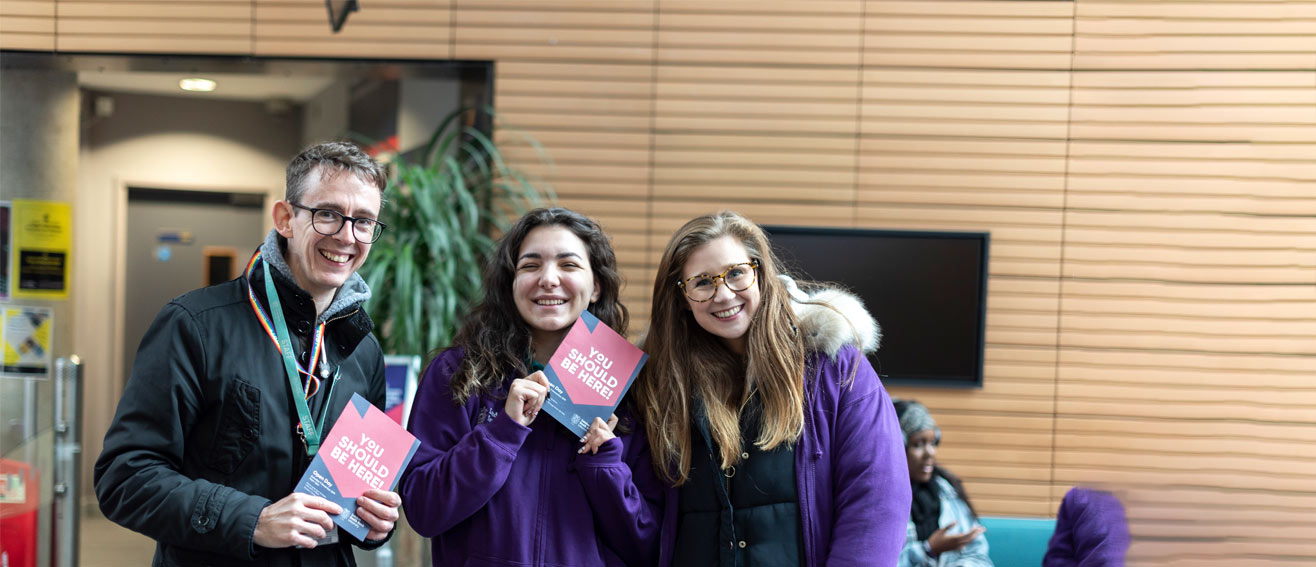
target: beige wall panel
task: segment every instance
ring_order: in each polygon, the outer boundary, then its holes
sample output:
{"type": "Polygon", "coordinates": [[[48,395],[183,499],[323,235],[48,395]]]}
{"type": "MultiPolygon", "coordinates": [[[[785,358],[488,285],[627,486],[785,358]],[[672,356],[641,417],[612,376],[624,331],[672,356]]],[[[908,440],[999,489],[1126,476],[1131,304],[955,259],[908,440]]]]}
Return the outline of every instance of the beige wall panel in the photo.
{"type": "MultiPolygon", "coordinates": [[[[1084,295],[1077,291],[1074,285],[1067,283],[1065,289],[1066,295],[1062,304],[1067,314],[1133,315],[1151,317],[1184,318],[1198,318],[1245,322],[1251,320],[1278,323],[1316,321],[1316,302],[1309,300],[1284,301],[1280,300],[1240,301],[1223,294],[1217,298],[1194,300],[1170,296],[1160,297],[1122,297],[1105,294],[1093,296],[1084,295]]],[[[1290,287],[1312,287],[1299,284],[1290,287]]]]}
{"type": "MultiPolygon", "coordinates": [[[[927,181],[925,179],[909,180],[914,177],[930,177],[934,174],[905,173],[896,178],[882,170],[864,170],[860,175],[861,187],[857,192],[856,201],[867,204],[955,206],[1024,208],[1032,207],[1045,208],[1059,208],[1065,196],[1059,192],[1045,191],[1006,190],[989,187],[956,189],[900,184],[901,179],[914,183],[927,181]]],[[[964,176],[974,178],[964,180],[970,182],[990,177],[992,181],[1008,184],[1002,177],[1017,178],[1017,176],[994,176],[990,174],[964,176]]],[[[1063,183],[1063,177],[1053,176],[1055,185],[1063,183]]],[[[939,176],[935,181],[950,181],[939,176]]]]}
{"type": "MultiPolygon", "coordinates": [[[[1121,486],[1169,485],[1174,486],[1208,486],[1236,490],[1247,490],[1256,488],[1259,474],[1255,473],[1195,469],[1190,467],[1178,468],[1150,468],[1146,466],[1136,466],[1165,460],[1154,455],[1141,457],[1129,465],[1113,465],[1106,467],[1094,467],[1076,466],[1057,463],[1054,469],[1056,482],[1063,484],[1082,484],[1101,482],[1121,486]]],[[[1310,489],[1310,474],[1288,475],[1267,475],[1264,482],[1267,489],[1279,492],[1301,492],[1310,489]]],[[[1191,527],[1184,525],[1182,534],[1192,534],[1191,527]]],[[[1119,455],[1112,455],[1112,463],[1119,455]]]]}
{"type": "MultiPolygon", "coordinates": [[[[539,130],[532,139],[546,148],[565,147],[569,145],[581,148],[611,149],[611,148],[647,151],[651,135],[647,132],[599,131],[539,130]]],[[[511,148],[530,148],[531,140],[524,131],[517,130],[515,125],[507,124],[503,121],[506,126],[495,131],[495,139],[499,145],[511,148]]]]}
{"type": "MultiPolygon", "coordinates": [[[[909,171],[902,168],[880,169],[867,167],[866,160],[869,154],[860,154],[860,189],[861,197],[865,188],[929,188],[933,189],[987,191],[1007,196],[1015,192],[1045,197],[1050,196],[1055,201],[1049,201],[1056,209],[1062,205],[1061,198],[1066,179],[1062,176],[1047,174],[1011,174],[950,171],[933,171],[925,170],[909,171]]],[[[868,138],[860,142],[866,146],[868,138]]],[[[968,200],[964,204],[973,204],[968,200]]]]}
{"type": "MultiPolygon", "coordinates": [[[[1111,173],[1149,177],[1153,178],[1176,177],[1186,182],[1187,187],[1181,187],[1180,191],[1186,192],[1194,189],[1192,182],[1198,179],[1208,179],[1233,178],[1241,180],[1255,179],[1260,181],[1281,180],[1316,180],[1316,166],[1308,162],[1278,158],[1270,161],[1221,157],[1216,158],[1182,159],[1171,156],[1159,156],[1150,147],[1148,152],[1141,157],[1113,157],[1107,158],[1075,156],[1069,163],[1071,173],[1076,176],[1101,175],[1111,173]],[[1160,158],[1149,163],[1148,154],[1160,158]]],[[[1316,146],[1308,145],[1311,149],[1316,150],[1316,146]]]]}
{"type": "Polygon", "coordinates": [[[1102,450],[1109,451],[1128,451],[1146,454],[1159,453],[1170,454],[1254,456],[1301,462],[1304,445],[1298,443],[1266,439],[1237,439],[1189,438],[1179,435],[1161,437],[1117,435],[1084,435],[1068,433],[1058,433],[1055,437],[1056,445],[1068,451],[1102,450]]]}
{"type": "Polygon", "coordinates": [[[155,54],[167,53],[180,54],[216,54],[251,53],[251,40],[247,38],[210,38],[181,35],[174,37],[138,37],[116,36],[78,36],[58,34],[56,51],[67,52],[105,52],[155,54]]]}
{"type": "MultiPolygon", "coordinates": [[[[1238,516],[1227,519],[1271,521],[1316,508],[1316,493],[1295,493],[1285,494],[1268,491],[1263,485],[1246,490],[1228,490],[1206,487],[1131,487],[1120,489],[1119,494],[1125,499],[1128,517],[1136,521],[1149,521],[1179,518],[1185,513],[1200,512],[1214,507],[1229,508],[1238,516]]],[[[1308,523],[1313,520],[1309,513],[1303,516],[1308,523]]]]}
{"type": "Polygon", "coordinates": [[[1148,418],[1190,420],[1232,420],[1283,421],[1311,425],[1312,416],[1309,408],[1295,405],[1284,407],[1254,407],[1221,403],[1186,403],[1170,404],[1155,400],[1117,400],[1113,398],[1102,400],[1068,399],[1062,397],[1057,400],[1057,412],[1064,414],[1072,413],[1081,414],[1119,416],[1129,418],[1148,418]]]}
{"type": "Polygon", "coordinates": [[[1240,387],[1263,389],[1272,389],[1276,391],[1304,390],[1310,387],[1310,373],[1306,372],[1276,370],[1266,367],[1266,357],[1274,358],[1280,355],[1256,355],[1258,367],[1254,369],[1205,369],[1149,368],[1119,364],[1124,357],[1124,353],[1105,353],[1111,362],[1107,364],[1080,365],[1075,363],[1067,363],[1060,374],[1068,384],[1094,383],[1101,384],[1150,384],[1186,386],[1200,388],[1214,388],[1227,392],[1240,387]]]}
{"type": "Polygon", "coordinates": [[[996,2],[894,2],[879,1],[865,3],[863,65],[871,67],[1007,68],[1016,69],[1069,69],[1071,60],[1073,2],[1038,2],[1018,3],[996,2]]]}
{"type": "Polygon", "coordinates": [[[1176,123],[1149,124],[1139,123],[1103,123],[1081,122],[1076,120],[1071,124],[1070,133],[1076,139],[1109,140],[1139,139],[1169,142],[1192,141],[1198,142],[1251,140],[1266,143],[1309,143],[1311,139],[1311,128],[1285,125],[1184,124],[1176,123]]]}
{"type": "Polygon", "coordinates": [[[1078,3],[1075,24],[1075,69],[1213,69],[1230,70],[1253,69],[1310,69],[1312,49],[1316,44],[1316,17],[1310,2],[1120,2],[1087,1],[1078,3]]]}
{"type": "Polygon", "coordinates": [[[742,151],[747,155],[777,154],[782,155],[799,155],[803,160],[827,159],[827,165],[837,165],[837,155],[853,151],[855,144],[853,137],[833,136],[812,136],[801,134],[785,134],[769,136],[729,133],[708,133],[654,132],[655,146],[661,151],[711,151],[715,152],[742,151]]]}
{"type": "Polygon", "coordinates": [[[7,0],[3,3],[0,3],[0,18],[19,17],[53,18],[55,15],[55,0],[7,0]]]}
{"type": "Polygon", "coordinates": [[[663,0],[658,6],[658,62],[663,63],[738,63],[772,65],[855,66],[860,62],[861,21],[858,17],[861,7],[859,2],[822,2],[805,4],[783,1],[748,2],[742,1],[713,3],[663,0]]]}
{"type": "Polygon", "coordinates": [[[561,128],[565,126],[586,129],[626,129],[633,130],[647,127],[651,121],[649,115],[603,115],[584,112],[574,113],[543,111],[510,111],[500,111],[500,118],[510,125],[533,132],[542,129],[561,128]]]}
{"type": "MultiPolygon", "coordinates": [[[[1169,404],[1202,405],[1223,405],[1234,404],[1241,408],[1281,408],[1287,404],[1307,406],[1316,405],[1316,392],[1305,392],[1294,389],[1278,390],[1259,388],[1246,389],[1243,385],[1233,388],[1194,388],[1190,386],[1162,386],[1151,384],[1127,385],[1095,384],[1075,384],[1062,379],[1059,388],[1059,395],[1067,399],[1100,401],[1109,399],[1148,400],[1169,404]]],[[[1316,418],[1312,418],[1311,424],[1316,426],[1316,418]]],[[[1290,452],[1285,457],[1292,458],[1294,453],[1290,452]]]]}
{"type": "MultiPolygon", "coordinates": [[[[1022,297],[1045,297],[1050,298],[1054,301],[1058,301],[1059,281],[1054,279],[1040,279],[1009,277],[1002,275],[994,275],[989,282],[989,296],[998,294],[1022,297]]],[[[1054,353],[1048,353],[1052,356],[1045,359],[1054,361],[1054,353]]],[[[1052,303],[1053,310],[1057,303],[1052,303]]]]}
{"type": "MultiPolygon", "coordinates": [[[[1222,141],[1211,145],[1150,142],[1115,142],[1074,140],[1069,144],[1069,156],[1088,159],[1145,157],[1149,153],[1173,162],[1191,161],[1195,163],[1224,161],[1247,167],[1234,167],[1233,175],[1246,174],[1249,178],[1253,167],[1265,166],[1267,161],[1294,162],[1304,162],[1316,153],[1316,142],[1289,144],[1265,144],[1234,141],[1230,142],[1222,141]]],[[[1308,166],[1307,173],[1316,177],[1316,166],[1308,166]]],[[[1308,97],[1316,104],[1316,93],[1309,93],[1308,97]]]]}
{"type": "Polygon", "coordinates": [[[1073,192],[1066,197],[1071,206],[1084,208],[1155,212],[1174,210],[1189,212],[1211,212],[1230,211],[1234,214],[1283,215],[1316,215],[1316,204],[1310,198],[1269,198],[1247,194],[1244,188],[1268,186],[1286,191],[1300,183],[1268,183],[1248,181],[1208,179],[1122,179],[1069,177],[1073,192]],[[1234,196],[1159,196],[1136,191],[1154,184],[1209,190],[1239,189],[1244,191],[1234,196]]]}
{"type": "MultiPolygon", "coordinates": [[[[976,510],[982,515],[997,516],[1014,516],[1033,517],[1054,515],[1049,506],[1046,502],[1006,498],[978,497],[974,491],[975,482],[971,479],[964,479],[966,489],[970,494],[976,510]]],[[[960,474],[957,470],[954,474],[960,474]]]]}
{"type": "Polygon", "coordinates": [[[252,50],[251,24],[252,20],[252,5],[217,1],[168,2],[132,1],[106,2],[88,2],[73,0],[63,0],[56,3],[56,50],[63,51],[173,53],[202,54],[250,54],[252,50]]]}
{"type": "MultiPolygon", "coordinates": [[[[1041,414],[1050,415],[1054,410],[1054,401],[1051,396],[1024,397],[995,395],[976,390],[966,392],[948,391],[936,391],[928,389],[919,389],[916,398],[933,410],[934,416],[939,416],[938,410],[943,411],[949,410],[994,413],[1004,412],[1041,414]]],[[[891,387],[891,391],[904,391],[900,388],[891,387]]],[[[984,379],[984,387],[989,386],[988,381],[984,379]]]]}
{"type": "MultiPolygon", "coordinates": [[[[1101,173],[1089,174],[1071,173],[1068,177],[1068,190],[1076,197],[1081,198],[1085,193],[1118,191],[1133,195],[1153,197],[1160,195],[1176,196],[1184,209],[1201,211],[1202,207],[1194,207],[1194,200],[1205,197],[1236,197],[1252,196],[1258,200],[1286,199],[1296,204],[1304,199],[1303,191],[1308,182],[1299,180],[1249,179],[1238,177],[1220,178],[1181,176],[1170,177],[1129,174],[1121,174],[1115,170],[1101,173]]],[[[1082,160],[1076,160],[1075,167],[1082,167],[1082,160]]],[[[1215,208],[1216,211],[1235,210],[1230,208],[1215,208]]],[[[1149,152],[1145,158],[1155,156],[1149,152]]]]}
{"type": "MultiPolygon", "coordinates": [[[[561,75],[549,78],[537,75],[511,75],[510,70],[505,81],[498,83],[496,95],[501,103],[501,97],[507,95],[548,98],[555,96],[585,97],[600,100],[616,97],[632,99],[648,99],[652,88],[648,75],[642,78],[620,77],[611,80],[561,75]]],[[[500,66],[499,76],[504,76],[500,66]]]]}
{"type": "MultiPolygon", "coordinates": [[[[1050,432],[1053,425],[1053,416],[1049,413],[1043,415],[1015,414],[988,414],[972,411],[958,411],[931,403],[927,403],[940,427],[952,427],[964,430],[1001,431],[1050,432]]],[[[892,386],[887,388],[892,396],[912,398],[922,401],[921,396],[936,390],[892,386]]]]}
{"type": "Polygon", "coordinates": [[[852,209],[844,205],[825,205],[739,201],[716,199],[705,201],[668,199],[656,195],[652,202],[652,220],[654,234],[660,237],[653,245],[660,249],[665,246],[670,236],[686,222],[694,217],[723,210],[733,210],[761,224],[777,224],[799,226],[851,226],[852,209]]]}
{"type": "Polygon", "coordinates": [[[54,0],[5,0],[0,6],[0,49],[51,51],[55,49],[55,39],[56,27],[55,23],[56,5],[54,0]]]}
{"type": "Polygon", "coordinates": [[[462,1],[454,4],[454,59],[582,61],[594,62],[625,61],[647,63],[654,58],[654,19],[652,2],[601,3],[560,1],[544,2],[498,2],[462,1]]]}
{"type": "MultiPolygon", "coordinates": [[[[1198,437],[1205,439],[1262,439],[1310,443],[1316,440],[1316,428],[1312,428],[1313,417],[1309,415],[1295,422],[1283,423],[1265,423],[1258,419],[1250,419],[1243,422],[1232,423],[1222,419],[1197,423],[1185,423],[1159,419],[1158,414],[1145,415],[1140,409],[1136,411],[1107,413],[1097,412],[1086,415],[1070,415],[1060,416],[1057,430],[1086,434],[1119,434],[1133,436],[1144,435],[1198,437]]],[[[1250,383],[1242,381],[1231,388],[1250,383]]],[[[1111,372],[1120,371],[1117,366],[1111,372]]],[[[1124,353],[1115,353],[1112,358],[1124,353]]]]}
{"type": "MultiPolygon", "coordinates": [[[[1177,332],[1148,330],[1100,329],[1093,330],[1068,327],[1071,317],[1065,316],[1062,320],[1063,327],[1060,334],[1060,341],[1065,347],[1115,349],[1158,349],[1195,351],[1218,350],[1243,353],[1293,355],[1310,355],[1312,350],[1312,335],[1272,334],[1260,334],[1256,336],[1240,336],[1193,334],[1181,331],[1177,332]]],[[[1303,332],[1311,325],[1290,325],[1279,328],[1278,331],[1303,332]]],[[[1303,412],[1311,413],[1310,408],[1301,408],[1303,412]]],[[[1185,324],[1178,327],[1190,326],[1185,324]]]]}
{"type": "Polygon", "coordinates": [[[52,51],[55,47],[55,24],[53,19],[16,16],[0,16],[0,49],[44,51],[52,51]]]}
{"type": "Polygon", "coordinates": [[[571,115],[586,115],[590,113],[605,115],[622,115],[647,117],[652,105],[650,101],[643,98],[613,97],[590,98],[582,97],[548,97],[544,95],[535,96],[531,95],[500,93],[497,98],[497,106],[500,113],[507,112],[533,112],[549,114],[561,114],[565,118],[571,115]]]}
{"type": "MultiPolygon", "coordinates": [[[[205,35],[232,38],[249,34],[251,27],[250,21],[237,20],[208,22],[199,20],[182,20],[175,22],[162,22],[158,20],[140,20],[132,19],[116,23],[113,33],[133,37],[148,36],[159,36],[166,31],[169,36],[184,36],[205,35]]],[[[58,28],[61,35],[78,37],[79,36],[104,35],[106,31],[104,22],[92,19],[72,18],[61,18],[58,28]]]]}
{"type": "Polygon", "coordinates": [[[384,57],[446,59],[451,58],[450,3],[442,1],[394,0],[377,0],[363,5],[362,10],[350,14],[339,32],[332,32],[324,4],[313,0],[256,0],[254,36],[256,52],[261,55],[313,55],[347,57],[384,57]]]}
{"type": "MultiPolygon", "coordinates": [[[[1234,283],[1238,281],[1239,268],[1232,266],[1178,264],[1138,263],[1114,263],[1102,260],[1087,260],[1067,255],[1063,271],[1064,277],[1121,280],[1132,279],[1208,283],[1234,283]]],[[[1270,266],[1250,266],[1247,271],[1248,282],[1259,284],[1291,284],[1296,281],[1310,280],[1313,271],[1310,267],[1270,266]]]]}
{"type": "MultiPolygon", "coordinates": [[[[218,0],[199,0],[185,1],[153,0],[138,1],[126,0],[109,1],[57,0],[56,5],[59,18],[84,18],[104,20],[135,19],[174,21],[196,20],[201,21],[212,19],[223,20],[250,20],[252,16],[252,7],[250,2],[229,2],[218,0]]],[[[111,22],[105,22],[107,32],[112,30],[111,22]]]]}
{"type": "Polygon", "coordinates": [[[1232,126],[1273,125],[1298,126],[1316,124],[1316,114],[1308,103],[1297,103],[1285,105],[1222,104],[1207,105],[1119,106],[1074,105],[1072,119],[1077,122],[1108,123],[1131,122],[1146,124],[1162,123],[1192,125],[1228,125],[1232,126]]]}
{"type": "Polygon", "coordinates": [[[1130,91],[1147,90],[1190,102],[1206,102],[1222,95],[1228,100],[1251,100],[1255,97],[1263,97],[1278,90],[1291,90],[1310,97],[1310,73],[1301,71],[1257,70],[1248,71],[1228,70],[1209,71],[1119,70],[1106,71],[1074,70],[1072,80],[1075,90],[1075,100],[1085,96],[1104,97],[1115,91],[1130,91]],[[1204,96],[1211,97],[1205,100],[1198,100],[1193,97],[1204,96]]]}
{"type": "Polygon", "coordinates": [[[644,149],[621,146],[609,147],[602,147],[558,145],[550,155],[527,144],[509,144],[503,152],[504,157],[514,162],[534,162],[546,156],[555,161],[564,161],[574,163],[593,163],[623,165],[641,165],[647,163],[650,153],[644,149]]]}

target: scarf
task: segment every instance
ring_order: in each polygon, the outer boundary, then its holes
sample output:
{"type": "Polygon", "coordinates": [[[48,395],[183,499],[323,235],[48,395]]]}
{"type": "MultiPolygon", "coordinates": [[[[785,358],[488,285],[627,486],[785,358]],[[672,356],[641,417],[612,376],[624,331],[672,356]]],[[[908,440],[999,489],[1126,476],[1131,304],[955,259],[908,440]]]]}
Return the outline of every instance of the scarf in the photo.
{"type": "Polygon", "coordinates": [[[935,476],[928,483],[912,484],[913,496],[911,508],[911,517],[916,530],[918,540],[924,541],[939,528],[940,500],[937,480],[935,476]]]}

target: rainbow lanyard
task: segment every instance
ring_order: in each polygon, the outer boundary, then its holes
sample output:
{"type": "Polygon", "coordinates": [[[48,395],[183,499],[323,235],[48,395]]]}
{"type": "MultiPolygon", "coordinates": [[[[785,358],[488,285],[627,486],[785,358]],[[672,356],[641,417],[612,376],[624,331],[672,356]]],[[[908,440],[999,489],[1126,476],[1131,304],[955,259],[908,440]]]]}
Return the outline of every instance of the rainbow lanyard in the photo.
{"type": "MultiPolygon", "coordinates": [[[[309,369],[303,369],[295,359],[280,301],[267,262],[261,262],[264,273],[266,290],[273,317],[273,326],[254,295],[250,280],[252,269],[261,258],[259,250],[251,259],[244,274],[247,282],[249,300],[258,320],[282,356],[300,423],[298,429],[309,457],[314,456],[320,447],[321,432],[331,399],[324,400],[319,423],[312,421],[307,400],[319,390],[319,379],[314,373],[321,359],[325,323],[319,323],[313,338],[309,369]],[[302,385],[301,374],[308,376],[307,386],[302,385]],[[302,391],[304,396],[295,396],[296,391],[302,391]]],[[[331,381],[327,398],[331,398],[335,381],[331,381]]]]}

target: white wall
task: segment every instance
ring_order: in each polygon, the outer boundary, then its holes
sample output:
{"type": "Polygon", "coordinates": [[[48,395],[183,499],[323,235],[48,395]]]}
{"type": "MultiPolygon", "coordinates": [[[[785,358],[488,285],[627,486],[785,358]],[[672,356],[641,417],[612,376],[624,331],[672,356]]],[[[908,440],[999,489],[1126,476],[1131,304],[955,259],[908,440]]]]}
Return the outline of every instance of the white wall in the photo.
{"type": "MultiPolygon", "coordinates": [[[[274,201],[282,198],[286,162],[300,151],[301,123],[300,108],[280,117],[267,114],[263,104],[142,95],[114,94],[115,112],[111,117],[91,119],[83,128],[78,169],[74,266],[75,309],[79,323],[74,336],[74,348],[85,362],[84,487],[90,495],[91,466],[99,453],[123,385],[116,339],[122,334],[115,315],[120,293],[116,288],[117,242],[124,213],[123,188],[126,184],[173,189],[194,189],[267,193],[267,212],[274,201]]],[[[252,250],[258,245],[264,234],[251,234],[252,250]]],[[[273,226],[267,217],[265,230],[273,226]]]]}

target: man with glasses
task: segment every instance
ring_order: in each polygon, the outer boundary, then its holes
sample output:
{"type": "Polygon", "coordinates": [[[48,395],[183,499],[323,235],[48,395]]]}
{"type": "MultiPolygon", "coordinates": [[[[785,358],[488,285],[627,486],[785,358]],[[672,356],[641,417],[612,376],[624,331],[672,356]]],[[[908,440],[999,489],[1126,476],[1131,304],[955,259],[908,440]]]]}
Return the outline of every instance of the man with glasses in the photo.
{"type": "Polygon", "coordinates": [[[385,227],[378,219],[387,178],[381,166],[350,143],[326,143],[307,148],[288,165],[285,199],[273,205],[274,227],[238,279],[181,295],[164,307],[146,334],[95,468],[95,487],[101,509],[109,519],[158,541],[153,565],[353,565],[352,550],[339,536],[366,550],[380,545],[391,535],[401,498],[391,491],[370,490],[357,500],[357,514],[371,528],[364,542],[336,529],[330,517],[343,511],[329,500],[292,492],[329,429],[355,392],[381,407],[384,401],[383,355],[362,304],[371,294],[357,272],[385,227]]]}

